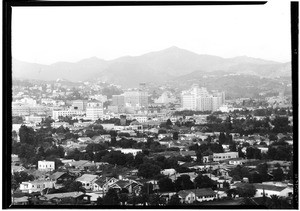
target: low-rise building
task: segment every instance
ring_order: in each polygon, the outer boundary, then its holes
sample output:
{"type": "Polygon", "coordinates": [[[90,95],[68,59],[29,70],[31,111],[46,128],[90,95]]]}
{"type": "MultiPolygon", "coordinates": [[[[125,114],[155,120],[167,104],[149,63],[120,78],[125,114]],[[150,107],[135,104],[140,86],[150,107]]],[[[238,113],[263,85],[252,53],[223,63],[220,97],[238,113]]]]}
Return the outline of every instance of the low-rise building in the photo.
{"type": "Polygon", "coordinates": [[[83,174],[82,176],[76,179],[76,181],[77,181],[81,182],[83,187],[86,189],[92,189],[93,187],[93,185],[95,182],[99,177],[98,175],[87,174],[83,174]]]}
{"type": "Polygon", "coordinates": [[[142,149],[138,149],[128,148],[117,148],[113,149],[116,151],[120,151],[125,154],[133,154],[134,158],[137,154],[137,153],[142,152],[142,149]]]}
{"type": "Polygon", "coordinates": [[[51,171],[55,170],[55,162],[53,161],[48,161],[44,160],[42,161],[38,161],[38,170],[41,171],[51,171]]]}
{"type": "Polygon", "coordinates": [[[20,185],[20,190],[24,193],[28,193],[37,192],[41,191],[46,188],[54,188],[55,186],[55,181],[43,180],[36,180],[34,181],[22,182],[20,185]]]}
{"type": "Polygon", "coordinates": [[[182,190],[178,192],[179,198],[180,198],[182,203],[187,203],[189,204],[194,202],[195,201],[201,202],[206,201],[211,201],[217,198],[217,193],[216,193],[210,188],[202,188],[200,189],[194,189],[186,190],[182,190]]]}
{"type": "Polygon", "coordinates": [[[227,159],[238,158],[238,152],[228,152],[224,153],[213,153],[213,160],[214,162],[223,161],[227,159]]]}
{"type": "Polygon", "coordinates": [[[293,193],[293,188],[289,187],[278,186],[266,184],[256,183],[254,185],[257,191],[254,197],[262,197],[264,193],[266,195],[264,196],[270,197],[273,195],[275,195],[281,197],[288,197],[292,195],[293,193]]]}

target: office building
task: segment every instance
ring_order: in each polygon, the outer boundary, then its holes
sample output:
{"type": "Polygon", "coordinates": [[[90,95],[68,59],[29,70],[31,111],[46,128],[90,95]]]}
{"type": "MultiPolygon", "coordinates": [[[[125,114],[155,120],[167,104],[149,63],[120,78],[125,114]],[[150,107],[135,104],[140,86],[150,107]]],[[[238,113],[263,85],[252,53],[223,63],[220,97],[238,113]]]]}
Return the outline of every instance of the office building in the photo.
{"type": "Polygon", "coordinates": [[[86,111],[86,118],[91,120],[94,121],[100,119],[98,118],[102,118],[103,114],[103,103],[99,101],[95,100],[91,101],[90,100],[87,104],[86,111]]]}

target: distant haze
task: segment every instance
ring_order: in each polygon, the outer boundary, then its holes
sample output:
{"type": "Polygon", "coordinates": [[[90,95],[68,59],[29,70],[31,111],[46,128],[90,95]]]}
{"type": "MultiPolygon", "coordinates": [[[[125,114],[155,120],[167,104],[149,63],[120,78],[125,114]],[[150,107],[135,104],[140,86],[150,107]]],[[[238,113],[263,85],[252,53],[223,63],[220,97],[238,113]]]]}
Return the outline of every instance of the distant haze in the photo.
{"type": "Polygon", "coordinates": [[[194,78],[203,76],[208,73],[224,71],[222,72],[253,75],[262,77],[273,78],[279,76],[291,76],[291,62],[283,63],[249,57],[242,57],[226,58],[210,55],[200,55],[190,51],[173,46],[169,48],[134,57],[127,56],[108,61],[94,57],[85,59],[75,63],[67,62],[60,62],[50,65],[34,64],[13,59],[12,69],[13,77],[19,78],[45,80],[54,80],[61,78],[71,81],[96,80],[119,84],[125,87],[132,87],[137,85],[141,82],[153,82],[162,83],[165,81],[185,79],[189,80],[194,78]]]}
{"type": "MultiPolygon", "coordinates": [[[[13,58],[31,63],[50,64],[62,61],[71,62],[77,62],[85,58],[95,57],[107,60],[112,60],[124,56],[138,56],[174,46],[202,55],[214,55],[225,58],[244,56],[259,58],[280,62],[290,62],[290,2],[273,0],[264,5],[238,6],[173,6],[123,7],[119,6],[115,7],[12,7],[12,50],[13,58]]],[[[97,61],[100,69],[102,63],[97,61]]]]}

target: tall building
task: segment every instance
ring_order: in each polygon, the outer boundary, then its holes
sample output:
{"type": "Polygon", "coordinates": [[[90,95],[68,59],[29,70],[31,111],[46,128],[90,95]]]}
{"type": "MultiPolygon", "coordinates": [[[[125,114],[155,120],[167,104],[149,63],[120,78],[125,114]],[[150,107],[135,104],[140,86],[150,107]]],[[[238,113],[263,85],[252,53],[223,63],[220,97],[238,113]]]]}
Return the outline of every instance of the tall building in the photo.
{"type": "Polygon", "coordinates": [[[72,101],[72,106],[75,110],[79,110],[84,111],[86,110],[87,102],[88,101],[82,100],[76,100],[72,101]]]}
{"type": "Polygon", "coordinates": [[[207,89],[203,87],[199,88],[199,86],[197,85],[193,85],[190,89],[182,92],[182,108],[185,109],[189,110],[208,111],[215,111],[219,109],[219,107],[225,103],[225,92],[213,92],[211,95],[207,90],[207,89]]]}
{"type": "Polygon", "coordinates": [[[172,103],[176,102],[176,98],[172,96],[172,94],[170,92],[166,91],[164,92],[163,92],[161,96],[153,101],[155,102],[153,103],[161,104],[165,104],[172,103]]]}
{"type": "Polygon", "coordinates": [[[125,100],[124,95],[112,95],[112,105],[115,106],[124,106],[125,104],[125,100]]]}
{"type": "Polygon", "coordinates": [[[86,111],[86,115],[87,119],[89,119],[93,121],[98,120],[100,118],[102,118],[103,114],[103,103],[99,101],[96,100],[92,100],[87,103],[86,111]]]}
{"type": "Polygon", "coordinates": [[[144,91],[127,91],[125,92],[124,93],[124,100],[125,104],[129,105],[133,107],[148,107],[148,92],[144,91]]]}

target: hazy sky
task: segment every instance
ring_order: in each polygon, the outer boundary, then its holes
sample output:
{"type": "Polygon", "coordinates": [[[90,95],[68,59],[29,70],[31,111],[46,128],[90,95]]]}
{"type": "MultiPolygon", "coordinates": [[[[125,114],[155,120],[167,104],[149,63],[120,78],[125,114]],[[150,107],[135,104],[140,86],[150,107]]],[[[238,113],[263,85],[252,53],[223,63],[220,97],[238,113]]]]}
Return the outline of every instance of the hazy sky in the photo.
{"type": "Polygon", "coordinates": [[[273,1],[261,6],[175,6],[159,7],[155,6],[147,7],[37,7],[15,7],[12,11],[12,53],[14,58],[24,61],[46,64],[50,64],[59,61],[65,61],[74,62],[94,56],[108,60],[127,55],[135,56],[175,46],[192,51],[199,54],[209,54],[223,57],[248,56],[284,62],[290,61],[290,3],[286,1],[273,1]]]}

